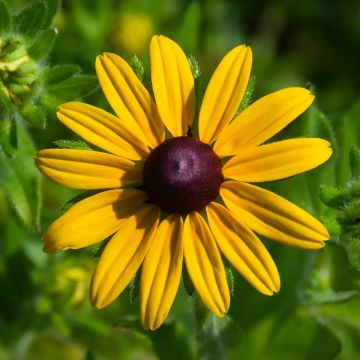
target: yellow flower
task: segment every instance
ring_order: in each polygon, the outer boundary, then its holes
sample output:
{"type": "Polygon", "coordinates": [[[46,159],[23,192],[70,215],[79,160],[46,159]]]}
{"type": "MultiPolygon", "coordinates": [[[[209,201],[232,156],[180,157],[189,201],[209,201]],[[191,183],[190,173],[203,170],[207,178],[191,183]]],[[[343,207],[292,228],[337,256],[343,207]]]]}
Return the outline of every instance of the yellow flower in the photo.
{"type": "Polygon", "coordinates": [[[280,289],[279,273],[270,255],[255,233],[262,235],[286,244],[307,249],[319,249],[329,237],[326,228],[312,216],[280,196],[250,183],[278,180],[309,170],[325,162],[332,154],[329,142],[321,139],[299,138],[261,145],[286,126],[310,106],[314,98],[308,90],[301,88],[287,88],[263,97],[233,118],[245,92],[250,74],[252,59],[251,49],[243,44],[231,50],[219,64],[208,85],[199,114],[199,140],[190,136],[195,112],[194,80],[186,56],[177,44],[164,36],[154,36],[150,43],[151,75],[155,101],[126,62],[117,55],[106,53],[96,59],[96,70],[101,86],[116,116],[84,103],[74,102],[63,104],[58,113],[59,120],[77,134],[104,151],[49,149],[40,151],[36,162],[40,170],[55,181],[68,187],[84,189],[108,189],[79,202],[51,225],[44,236],[46,252],[56,252],[70,248],[80,248],[94,244],[114,234],[104,250],[93,274],[90,291],[91,303],[101,309],[116,299],[142,265],[140,284],[140,319],[146,329],[157,329],[167,316],[176,294],[182,273],[183,260],[198,295],[210,311],[219,316],[227,312],[230,304],[230,295],[220,251],[247,281],[263,294],[271,295],[280,289]],[[165,140],[165,127],[173,137],[165,140]],[[218,202],[220,196],[225,206],[218,202]],[[224,165],[221,159],[229,159],[224,165]]]}

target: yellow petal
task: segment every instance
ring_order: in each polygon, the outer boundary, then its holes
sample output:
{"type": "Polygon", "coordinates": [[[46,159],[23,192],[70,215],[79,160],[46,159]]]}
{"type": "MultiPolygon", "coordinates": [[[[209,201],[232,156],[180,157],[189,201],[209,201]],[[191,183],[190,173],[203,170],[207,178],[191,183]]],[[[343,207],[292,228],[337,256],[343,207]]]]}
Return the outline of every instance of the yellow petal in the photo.
{"type": "Polygon", "coordinates": [[[164,36],[154,36],[151,41],[150,46],[151,68],[151,73],[152,85],[157,106],[162,120],[167,128],[174,137],[187,135],[188,127],[192,124],[194,116],[195,108],[194,81],[188,61],[183,51],[175,42],[164,36]]]}
{"type": "Polygon", "coordinates": [[[292,246],[308,249],[317,249],[323,247],[324,241],[329,239],[329,234],[325,227],[315,218],[297,206],[285,199],[269,191],[250,184],[242,183],[235,181],[229,181],[222,184],[220,191],[221,196],[229,210],[239,219],[247,224],[251,229],[260,234],[267,237],[292,246]]]}
{"type": "Polygon", "coordinates": [[[265,247],[252,231],[248,227],[236,219],[226,208],[219,204],[212,202],[206,208],[210,228],[221,251],[242,276],[259,291],[266,295],[272,295],[280,289],[280,278],[275,264],[265,247]]]}
{"type": "Polygon", "coordinates": [[[88,150],[58,149],[46,149],[38,152],[38,156],[35,160],[36,164],[40,171],[55,181],[65,186],[80,189],[94,189],[117,188],[142,181],[142,171],[131,161],[111,154],[88,150]]]}
{"type": "Polygon", "coordinates": [[[240,104],[246,89],[250,74],[252,62],[252,53],[250,48],[242,44],[230,51],[222,60],[215,71],[207,87],[201,107],[199,118],[199,130],[200,140],[206,143],[212,143],[217,137],[223,128],[225,128],[234,116],[240,104]]]}
{"type": "Polygon", "coordinates": [[[221,157],[233,155],[240,153],[246,147],[253,147],[258,145],[269,139],[276,134],[306,110],[314,100],[314,96],[307,90],[303,88],[297,88],[288,88],[277,91],[258,100],[243,111],[221,132],[214,146],[214,151],[221,157]]]}
{"type": "Polygon", "coordinates": [[[253,148],[245,149],[226,163],[223,168],[223,173],[225,178],[233,179],[246,182],[261,182],[281,179],[307,171],[316,167],[328,160],[332,153],[331,144],[326,140],[315,138],[296,139],[286,140],[260,146],[253,148]]]}
{"type": "Polygon", "coordinates": [[[125,220],[137,211],[143,204],[147,197],[145,193],[141,191],[126,189],[117,189],[102,192],[79,202],[74,205],[62,216],[50,225],[44,236],[45,243],[44,250],[47,252],[56,252],[72,248],[76,249],[88,246],[94,244],[103,240],[117,231],[125,220]]]}
{"type": "Polygon", "coordinates": [[[116,299],[128,284],[139,268],[153,239],[158,223],[160,215],[160,208],[150,205],[144,205],[136,213],[125,222],[109,242],[106,246],[102,254],[96,267],[92,278],[90,290],[90,296],[92,304],[99,308],[103,308],[116,299]]]}
{"type": "Polygon", "coordinates": [[[133,160],[143,160],[147,157],[149,150],[141,138],[142,134],[139,132],[138,128],[130,123],[126,123],[115,116],[99,108],[80,102],[71,102],[60,105],[60,110],[57,114],[60,121],[74,132],[91,143],[113,154],[133,160]]]}
{"type": "Polygon", "coordinates": [[[137,127],[142,134],[141,138],[151,147],[155,147],[163,141],[164,137],[164,127],[157,110],[155,103],[147,90],[143,85],[129,65],[120,57],[114,54],[106,53],[102,56],[98,56],[96,62],[96,70],[99,81],[103,91],[113,109],[119,118],[133,127],[137,127]]]}
{"type": "Polygon", "coordinates": [[[189,214],[185,221],[184,228],[184,254],[188,272],[194,286],[199,296],[208,309],[218,316],[223,316],[228,310],[230,303],[230,295],[226,277],[225,271],[220,254],[214,239],[206,223],[199,213],[194,212],[189,214]]]}
{"type": "Polygon", "coordinates": [[[176,213],[167,217],[159,226],[155,235],[155,239],[152,243],[143,263],[140,284],[140,314],[141,322],[145,329],[155,330],[163,323],[167,316],[171,307],[177,292],[181,277],[183,257],[183,245],[182,240],[183,224],[181,216],[176,213]]]}

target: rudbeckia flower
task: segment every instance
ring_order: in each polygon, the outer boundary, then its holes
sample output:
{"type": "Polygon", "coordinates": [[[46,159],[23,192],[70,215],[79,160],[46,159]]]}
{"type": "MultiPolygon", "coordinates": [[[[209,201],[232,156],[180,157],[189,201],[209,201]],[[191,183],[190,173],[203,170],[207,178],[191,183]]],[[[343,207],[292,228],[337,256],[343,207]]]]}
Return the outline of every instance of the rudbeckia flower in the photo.
{"type": "Polygon", "coordinates": [[[306,110],[315,97],[305,88],[287,88],[263,97],[235,116],[246,89],[251,70],[252,54],[250,47],[241,45],[231,50],[218,65],[206,89],[198,118],[199,139],[190,136],[195,114],[194,79],[185,54],[175,42],[164,36],[154,36],[150,43],[151,76],[154,99],[127,63],[119,56],[107,52],[96,59],[96,70],[101,87],[116,115],[82,102],[71,102],[61,105],[58,115],[60,122],[100,150],[49,149],[40,151],[36,160],[39,170],[57,182],[71,188],[104,190],[75,204],[49,227],[44,236],[46,252],[56,252],[71,248],[76,249],[97,243],[112,235],[101,255],[91,280],[90,297],[93,305],[101,309],[116,299],[141,267],[139,294],[141,324],[148,329],[157,329],[166,318],[176,294],[185,265],[197,294],[208,309],[220,317],[227,312],[230,304],[230,294],[221,253],[261,294],[272,295],[280,289],[279,271],[256,233],[285,244],[307,249],[320,249],[329,237],[327,229],[311,215],[285,199],[253,184],[286,178],[314,168],[326,161],[332,154],[329,142],[315,138],[299,138],[263,144],[306,110]],[[170,135],[165,138],[165,128],[170,135]]]}

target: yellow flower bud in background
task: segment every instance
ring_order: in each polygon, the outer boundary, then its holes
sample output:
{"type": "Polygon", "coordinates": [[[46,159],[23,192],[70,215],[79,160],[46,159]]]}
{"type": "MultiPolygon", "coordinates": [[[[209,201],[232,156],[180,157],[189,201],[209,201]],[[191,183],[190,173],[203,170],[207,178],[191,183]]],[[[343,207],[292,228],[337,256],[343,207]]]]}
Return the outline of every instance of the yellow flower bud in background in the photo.
{"type": "Polygon", "coordinates": [[[113,25],[113,28],[110,35],[110,41],[111,45],[115,50],[130,54],[138,54],[143,52],[147,47],[150,38],[154,32],[153,20],[148,15],[139,13],[140,14],[122,14],[118,16],[113,25]]]}

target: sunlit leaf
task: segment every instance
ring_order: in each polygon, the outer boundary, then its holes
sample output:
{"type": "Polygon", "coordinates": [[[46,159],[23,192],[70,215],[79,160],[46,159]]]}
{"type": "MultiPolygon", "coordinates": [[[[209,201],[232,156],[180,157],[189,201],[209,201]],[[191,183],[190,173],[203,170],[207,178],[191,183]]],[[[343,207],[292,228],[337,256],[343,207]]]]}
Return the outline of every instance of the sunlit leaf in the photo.
{"type": "Polygon", "coordinates": [[[41,75],[44,81],[49,84],[56,83],[57,83],[64,80],[69,78],[73,75],[77,73],[81,70],[79,66],[75,65],[56,65],[58,66],[53,66],[48,68],[44,68],[41,73],[41,75]]]}
{"type": "Polygon", "coordinates": [[[34,59],[37,60],[42,58],[48,54],[54,44],[56,33],[53,29],[49,29],[44,31],[38,35],[38,36],[32,44],[29,49],[29,56],[34,59]]]}
{"type": "Polygon", "coordinates": [[[44,1],[37,1],[32,3],[23,9],[19,14],[15,16],[14,20],[14,24],[16,24],[18,32],[24,35],[29,38],[33,37],[35,35],[42,29],[45,22],[46,16],[46,9],[44,1]]]}

